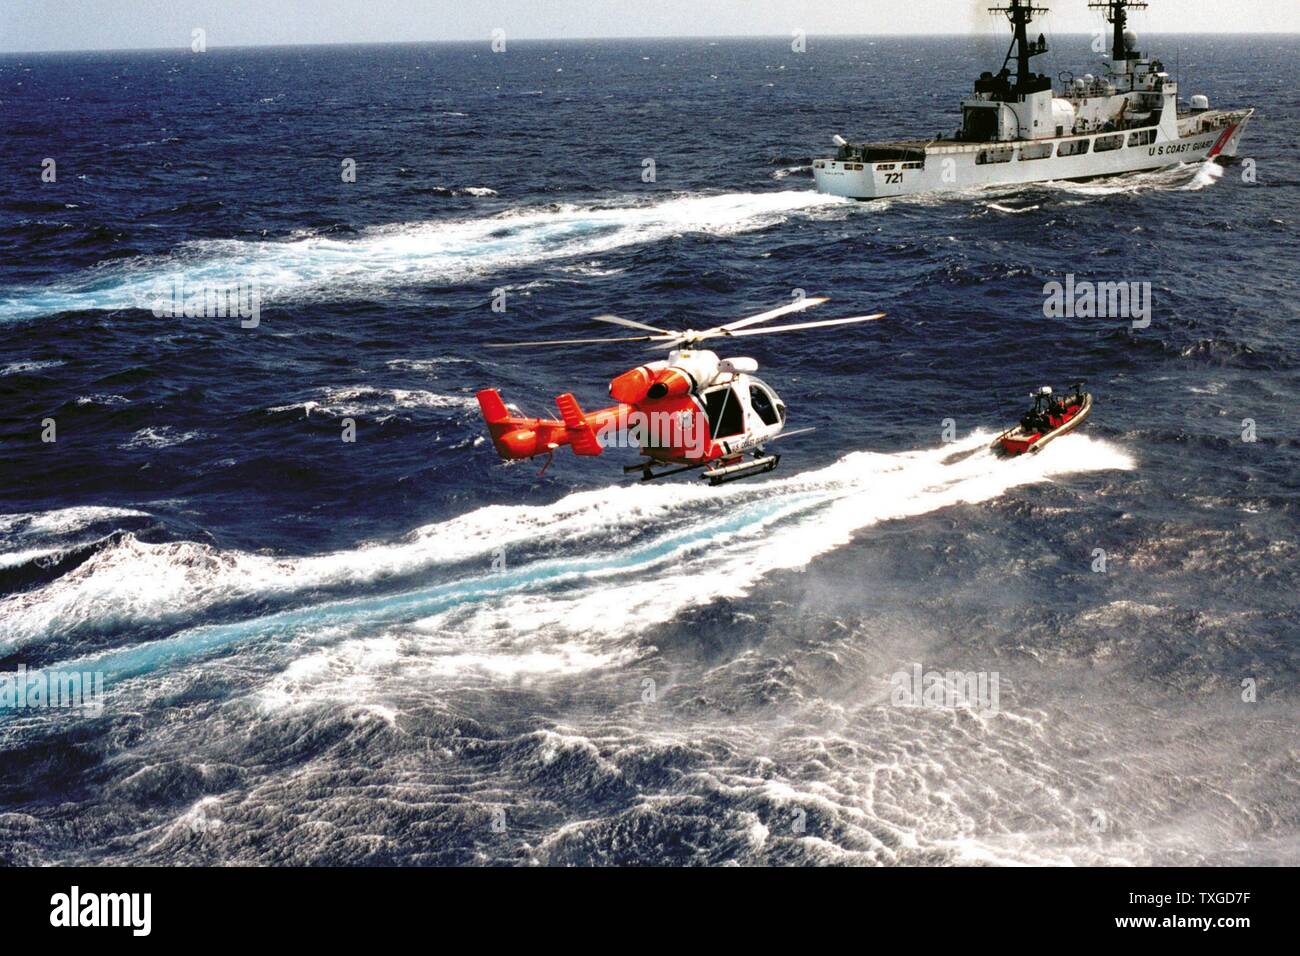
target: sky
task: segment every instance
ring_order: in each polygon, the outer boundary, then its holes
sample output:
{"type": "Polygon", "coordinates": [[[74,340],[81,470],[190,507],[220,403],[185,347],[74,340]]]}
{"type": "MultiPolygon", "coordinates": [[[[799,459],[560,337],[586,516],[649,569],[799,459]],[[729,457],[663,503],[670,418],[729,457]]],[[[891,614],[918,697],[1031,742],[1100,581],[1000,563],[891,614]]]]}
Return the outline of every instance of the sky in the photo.
{"type": "MultiPolygon", "coordinates": [[[[189,47],[194,28],[204,29],[208,47],[292,44],[489,40],[494,29],[504,30],[507,39],[720,36],[790,36],[795,29],[804,31],[810,42],[818,35],[907,34],[987,34],[989,0],[621,0],[0,0],[0,51],[15,52],[189,47]]],[[[1154,33],[1300,32],[1300,0],[1150,0],[1150,9],[1132,14],[1132,29],[1154,33]]],[[[1043,25],[1052,34],[1089,33],[1102,24],[1100,14],[1088,9],[1087,0],[1036,0],[1053,8],[1043,25]]]]}

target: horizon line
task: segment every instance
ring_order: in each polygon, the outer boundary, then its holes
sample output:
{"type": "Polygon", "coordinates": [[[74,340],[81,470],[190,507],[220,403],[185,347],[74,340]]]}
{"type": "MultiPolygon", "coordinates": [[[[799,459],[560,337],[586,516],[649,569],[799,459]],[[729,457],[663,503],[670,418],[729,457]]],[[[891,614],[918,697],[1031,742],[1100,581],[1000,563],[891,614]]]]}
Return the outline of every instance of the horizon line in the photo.
{"type": "MultiPolygon", "coordinates": [[[[481,38],[463,39],[377,40],[346,40],[298,43],[279,43],[209,44],[204,52],[217,50],[300,49],[346,47],[409,46],[426,45],[491,45],[491,34],[481,38]]],[[[666,42],[687,41],[778,40],[786,43],[791,37],[785,34],[757,34],[753,34],[610,36],[591,36],[579,37],[561,36],[507,37],[507,43],[572,43],[654,41],[666,42]]],[[[102,47],[74,49],[43,48],[37,49],[0,49],[0,56],[29,55],[60,55],[86,53],[132,53],[173,52],[193,54],[189,45],[170,46],[102,47]]],[[[807,33],[808,38],[857,39],[895,39],[968,37],[975,40],[988,39],[988,34],[950,31],[925,33],[807,33]]],[[[1146,36],[1272,37],[1300,36],[1300,31],[1153,31],[1147,31],[1146,36]]],[[[1092,37],[1091,32],[1057,32],[1056,37],[1092,37]]]]}

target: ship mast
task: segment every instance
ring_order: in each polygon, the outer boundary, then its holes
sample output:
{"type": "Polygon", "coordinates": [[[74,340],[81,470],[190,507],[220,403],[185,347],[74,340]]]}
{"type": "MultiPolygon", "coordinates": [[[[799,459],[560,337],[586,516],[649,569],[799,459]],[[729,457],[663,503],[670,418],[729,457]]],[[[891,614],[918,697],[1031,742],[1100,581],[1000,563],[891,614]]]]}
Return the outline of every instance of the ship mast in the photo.
{"type": "Polygon", "coordinates": [[[1112,60],[1119,61],[1128,59],[1127,46],[1124,37],[1127,25],[1127,9],[1147,9],[1148,3],[1144,0],[1097,0],[1088,4],[1090,8],[1105,11],[1105,19],[1113,25],[1113,41],[1112,60]]]}
{"type": "Polygon", "coordinates": [[[1027,85],[1032,75],[1030,64],[1030,57],[1046,52],[1046,43],[1040,38],[1038,43],[1030,44],[1027,37],[1027,27],[1035,15],[1049,12],[1047,8],[1034,6],[1031,0],[1008,0],[1008,5],[990,8],[989,12],[995,14],[1004,13],[1013,26],[1013,39],[1004,62],[1003,71],[1015,56],[1017,68],[1016,77],[1017,88],[1027,85]]]}

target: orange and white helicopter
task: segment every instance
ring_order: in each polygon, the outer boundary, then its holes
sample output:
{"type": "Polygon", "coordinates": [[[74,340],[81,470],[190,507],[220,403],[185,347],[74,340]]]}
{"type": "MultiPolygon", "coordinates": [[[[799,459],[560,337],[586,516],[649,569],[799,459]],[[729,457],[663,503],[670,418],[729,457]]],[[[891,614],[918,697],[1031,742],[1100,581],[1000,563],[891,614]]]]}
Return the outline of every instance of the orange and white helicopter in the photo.
{"type": "MultiPolygon", "coordinates": [[[[771,387],[753,375],[758,363],[749,357],[721,358],[715,352],[697,347],[710,338],[732,338],[867,322],[883,318],[885,313],[759,328],[753,326],[830,301],[825,298],[802,298],[792,304],[705,330],[671,331],[612,315],[595,316],[595,320],[646,331],[644,335],[490,344],[494,348],[579,345],[608,342],[651,342],[669,347],[669,357],[625,372],[610,381],[609,392],[616,404],[593,412],[584,411],[570,392],[556,397],[560,420],[513,416],[496,389],[480,390],[477,397],[495,448],[502,459],[513,460],[552,455],[555,449],[568,444],[580,456],[599,456],[608,446],[638,447],[645,460],[624,467],[625,474],[640,472],[643,482],[703,467],[703,476],[713,485],[770,471],[778,465],[781,456],[767,453],[764,446],[783,434],[787,408],[771,387]]],[[[813,430],[804,428],[787,436],[813,430]]]]}

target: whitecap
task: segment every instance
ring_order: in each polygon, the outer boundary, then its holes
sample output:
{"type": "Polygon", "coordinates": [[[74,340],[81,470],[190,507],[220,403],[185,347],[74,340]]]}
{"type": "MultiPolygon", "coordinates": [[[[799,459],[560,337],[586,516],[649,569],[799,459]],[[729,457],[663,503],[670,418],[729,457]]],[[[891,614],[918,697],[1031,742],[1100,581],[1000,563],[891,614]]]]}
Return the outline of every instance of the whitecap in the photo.
{"type": "Polygon", "coordinates": [[[62,360],[47,360],[45,361],[22,361],[9,364],[0,369],[0,377],[15,374],[27,373],[65,365],[62,360]]]}
{"type": "Polygon", "coordinates": [[[182,431],[172,426],[151,426],[140,429],[126,442],[117,446],[122,449],[155,448],[163,448],[175,446],[201,437],[202,433],[197,431],[182,431]]]}

